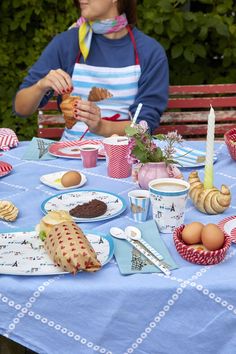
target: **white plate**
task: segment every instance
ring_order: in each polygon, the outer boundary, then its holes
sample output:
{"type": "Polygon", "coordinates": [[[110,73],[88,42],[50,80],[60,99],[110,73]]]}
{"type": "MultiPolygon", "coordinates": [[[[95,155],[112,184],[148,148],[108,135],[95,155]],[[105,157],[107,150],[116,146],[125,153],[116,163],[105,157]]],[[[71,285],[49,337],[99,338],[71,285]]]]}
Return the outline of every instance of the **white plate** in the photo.
{"type": "Polygon", "coordinates": [[[231,216],[224,219],[220,222],[218,224],[219,227],[230,236],[231,240],[231,242],[236,243],[236,216],[231,216]]]}
{"type": "Polygon", "coordinates": [[[58,190],[65,190],[77,188],[81,187],[86,183],[87,179],[85,175],[79,171],[76,172],[79,172],[81,176],[81,180],[80,184],[69,187],[64,187],[61,183],[61,178],[67,171],[59,171],[61,172],[57,172],[49,174],[43,175],[40,177],[40,181],[44,184],[58,190]]]}
{"type": "Polygon", "coordinates": [[[98,159],[105,159],[105,152],[101,140],[75,140],[73,141],[62,141],[56,142],[50,145],[48,149],[49,154],[53,155],[53,156],[66,158],[73,159],[81,159],[80,148],[82,146],[87,145],[91,145],[99,146],[98,157],[98,159]]]}
{"type": "MultiPolygon", "coordinates": [[[[43,243],[34,229],[30,231],[4,232],[0,232],[0,274],[23,275],[47,275],[62,274],[67,273],[61,269],[61,268],[54,264],[44,248],[43,243]]],[[[114,252],[114,244],[112,238],[106,234],[106,236],[96,232],[84,231],[85,234],[95,251],[98,259],[101,263],[103,267],[112,257],[114,252]]]]}
{"type": "MultiPolygon", "coordinates": [[[[178,147],[180,148],[175,147],[175,152],[173,156],[174,161],[181,163],[177,165],[180,169],[182,167],[187,168],[191,168],[205,166],[205,161],[206,153],[203,151],[198,150],[187,147],[178,147]]],[[[216,154],[214,157],[214,163],[217,159],[216,154]]]]}
{"type": "Polygon", "coordinates": [[[68,211],[75,207],[79,204],[83,204],[95,199],[101,200],[107,204],[107,211],[102,215],[97,217],[91,218],[80,218],[72,217],[77,222],[93,222],[107,220],[111,218],[115,217],[123,212],[126,208],[126,203],[124,199],[119,196],[115,194],[104,191],[94,190],[72,190],[74,191],[65,192],[52,196],[46,199],[41,205],[41,209],[45,214],[53,210],[63,210],[68,211]]]}

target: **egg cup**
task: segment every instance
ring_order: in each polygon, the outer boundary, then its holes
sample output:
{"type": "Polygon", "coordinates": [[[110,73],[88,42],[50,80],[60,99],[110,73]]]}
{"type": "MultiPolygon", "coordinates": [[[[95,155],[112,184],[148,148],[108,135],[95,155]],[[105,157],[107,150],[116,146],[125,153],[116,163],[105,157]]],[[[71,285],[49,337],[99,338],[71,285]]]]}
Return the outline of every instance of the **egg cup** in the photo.
{"type": "Polygon", "coordinates": [[[220,262],[224,259],[225,256],[227,251],[231,244],[231,240],[229,236],[229,235],[224,232],[225,240],[223,245],[220,249],[213,251],[208,251],[195,249],[189,245],[185,244],[182,239],[182,232],[185,226],[186,225],[181,225],[174,230],[173,237],[174,243],[177,250],[180,255],[186,260],[192,263],[203,265],[209,265],[216,264],[220,262]]]}

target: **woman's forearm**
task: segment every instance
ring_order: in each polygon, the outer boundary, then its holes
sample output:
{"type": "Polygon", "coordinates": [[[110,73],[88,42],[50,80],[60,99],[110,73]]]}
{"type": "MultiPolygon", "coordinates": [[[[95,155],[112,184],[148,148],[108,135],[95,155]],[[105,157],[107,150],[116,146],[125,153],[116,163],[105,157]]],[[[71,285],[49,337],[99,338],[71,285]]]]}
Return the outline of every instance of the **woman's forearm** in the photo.
{"type": "Polygon", "coordinates": [[[55,70],[50,70],[48,74],[37,82],[37,83],[27,88],[20,90],[17,94],[15,98],[15,110],[19,115],[28,116],[36,111],[42,99],[47,92],[51,90],[60,94],[66,93],[70,93],[72,89],[72,81],[70,75],[61,69],[57,69],[55,70]]]}
{"type": "Polygon", "coordinates": [[[15,112],[20,115],[24,116],[28,116],[34,113],[37,109],[44,95],[46,94],[47,90],[40,87],[39,82],[30,87],[22,89],[16,94],[15,101],[15,112]]]}
{"type": "Polygon", "coordinates": [[[113,134],[122,135],[120,136],[125,135],[125,128],[130,125],[131,122],[129,121],[111,121],[103,120],[101,119],[100,123],[95,132],[94,130],[94,134],[95,133],[102,136],[107,137],[111,136],[113,134]]]}

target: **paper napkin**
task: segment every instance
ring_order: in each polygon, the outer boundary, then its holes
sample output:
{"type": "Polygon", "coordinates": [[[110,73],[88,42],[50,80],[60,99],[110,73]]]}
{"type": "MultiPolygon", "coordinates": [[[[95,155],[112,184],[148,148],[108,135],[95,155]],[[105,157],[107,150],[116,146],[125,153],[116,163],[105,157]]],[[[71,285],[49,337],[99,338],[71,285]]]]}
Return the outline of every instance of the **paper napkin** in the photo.
{"type": "MultiPolygon", "coordinates": [[[[158,268],[150,263],[145,256],[138,251],[130,244],[125,240],[114,239],[115,247],[115,256],[120,272],[124,275],[140,273],[148,273],[161,272],[158,268]]],[[[164,261],[172,267],[169,269],[174,269],[178,268],[176,264],[170,254],[164,242],[161,238],[158,229],[154,220],[150,220],[143,223],[138,224],[138,228],[140,229],[142,234],[142,238],[147,242],[155,249],[164,257],[164,261]]]]}
{"type": "Polygon", "coordinates": [[[49,146],[54,142],[53,140],[38,138],[34,137],[31,141],[27,149],[22,157],[22,159],[27,160],[48,160],[55,159],[56,157],[49,154],[48,151],[49,146]]]}
{"type": "MultiPolygon", "coordinates": [[[[189,147],[175,147],[175,152],[173,156],[174,160],[179,162],[181,166],[186,167],[194,167],[198,164],[204,165],[205,164],[206,154],[204,151],[193,149],[189,147]]],[[[215,154],[214,157],[214,163],[217,159],[217,157],[215,154]]]]}

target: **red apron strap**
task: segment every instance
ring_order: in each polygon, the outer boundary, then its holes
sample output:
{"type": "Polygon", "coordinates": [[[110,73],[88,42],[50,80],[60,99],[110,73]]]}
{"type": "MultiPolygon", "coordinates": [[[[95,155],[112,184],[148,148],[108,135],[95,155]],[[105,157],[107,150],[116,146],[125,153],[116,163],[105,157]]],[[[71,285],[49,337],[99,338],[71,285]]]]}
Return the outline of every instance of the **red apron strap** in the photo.
{"type": "Polygon", "coordinates": [[[81,52],[80,49],[76,58],[76,63],[79,63],[80,61],[81,56],[81,52]]]}
{"type": "MultiPolygon", "coordinates": [[[[128,24],[126,27],[126,28],[128,32],[134,48],[135,56],[135,65],[139,65],[140,64],[137,48],[136,43],[132,30],[128,24]]],[[[79,63],[81,56],[81,51],[79,50],[76,60],[76,63],[79,63]]]]}
{"type": "Polygon", "coordinates": [[[130,36],[131,40],[132,41],[135,53],[135,64],[138,65],[140,64],[139,59],[137,48],[136,43],[132,30],[128,24],[126,27],[130,36]]]}

